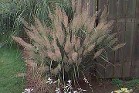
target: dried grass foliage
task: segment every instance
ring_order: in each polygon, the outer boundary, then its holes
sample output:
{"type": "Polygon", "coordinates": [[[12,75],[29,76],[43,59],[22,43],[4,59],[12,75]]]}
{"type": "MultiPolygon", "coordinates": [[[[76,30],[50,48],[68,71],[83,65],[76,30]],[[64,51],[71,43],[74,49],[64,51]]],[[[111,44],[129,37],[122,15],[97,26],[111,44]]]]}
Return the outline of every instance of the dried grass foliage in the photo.
{"type": "MultiPolygon", "coordinates": [[[[116,36],[114,34],[110,35],[109,32],[111,30],[113,23],[113,21],[107,21],[107,17],[108,13],[107,12],[107,8],[105,8],[100,17],[99,23],[97,27],[95,27],[97,15],[91,16],[90,16],[88,11],[89,9],[89,4],[87,3],[85,11],[80,12],[81,8],[81,0],[77,0],[76,2],[73,0],[72,1],[72,8],[75,9],[76,7],[76,11],[72,21],[69,24],[68,21],[68,17],[65,12],[66,11],[62,10],[59,6],[56,6],[55,13],[55,15],[51,14],[49,14],[49,16],[53,21],[53,29],[51,29],[43,25],[38,18],[34,17],[34,25],[29,25],[26,21],[22,19],[22,23],[24,24],[25,28],[25,30],[30,39],[31,39],[32,43],[30,44],[27,43],[20,38],[18,37],[14,37],[13,35],[13,39],[21,45],[26,49],[29,50],[37,51],[40,56],[44,56],[41,58],[49,58],[54,61],[60,62],[61,61],[67,61],[65,62],[69,64],[76,63],[81,63],[81,60],[78,59],[80,59],[84,56],[91,51],[95,49],[95,47],[105,40],[109,42],[106,42],[111,44],[109,45],[114,45],[117,40],[114,36],[116,36]],[[84,30],[85,32],[85,36],[83,40],[82,39],[81,37],[76,35],[77,31],[79,31],[80,30],[84,30]],[[52,38],[51,42],[48,37],[49,36],[53,37],[52,38]],[[85,27],[85,29],[82,29],[82,27],[85,27]]],[[[94,56],[94,58],[98,57],[98,55],[100,55],[102,51],[98,49],[98,51],[94,56]]]]}
{"type": "MultiPolygon", "coordinates": [[[[25,42],[24,40],[19,37],[17,37],[13,36],[12,38],[18,43],[25,48],[25,50],[29,52],[29,57],[32,57],[32,62],[37,63],[36,57],[40,57],[39,63],[40,62],[42,63],[40,64],[45,64],[45,59],[48,58],[52,61],[58,62],[56,67],[52,68],[49,65],[41,66],[42,68],[38,67],[40,72],[45,72],[50,71],[51,74],[57,75],[61,69],[66,69],[65,71],[69,72],[68,68],[68,65],[74,64],[78,65],[82,64],[82,60],[88,53],[93,52],[92,58],[96,58],[100,56],[102,54],[106,47],[114,48],[114,50],[115,50],[123,46],[124,46],[124,44],[116,46],[117,38],[114,36],[117,34],[109,34],[112,27],[114,21],[107,21],[107,17],[108,13],[106,7],[99,18],[99,22],[97,26],[94,24],[96,24],[97,14],[93,16],[89,16],[89,4],[87,3],[85,11],[81,11],[81,0],[72,0],[72,7],[75,12],[73,19],[72,19],[69,24],[68,19],[68,17],[65,12],[66,11],[62,10],[59,6],[56,6],[55,13],[55,15],[51,14],[48,15],[51,19],[53,23],[53,28],[46,27],[44,24],[42,24],[38,18],[34,17],[34,25],[29,25],[26,21],[22,19],[22,23],[23,23],[25,27],[25,31],[29,37],[31,41],[31,43],[30,44],[25,42]],[[77,32],[83,32],[84,36],[85,37],[78,36],[77,32]],[[102,45],[104,42],[105,44],[106,45],[101,48],[97,45],[102,45]],[[61,63],[62,61],[64,64],[63,66],[61,63]],[[50,40],[49,36],[50,37],[52,38],[50,40]],[[97,51],[94,50],[97,48],[97,51]]],[[[30,58],[28,58],[27,57],[28,63],[30,58]]]]}

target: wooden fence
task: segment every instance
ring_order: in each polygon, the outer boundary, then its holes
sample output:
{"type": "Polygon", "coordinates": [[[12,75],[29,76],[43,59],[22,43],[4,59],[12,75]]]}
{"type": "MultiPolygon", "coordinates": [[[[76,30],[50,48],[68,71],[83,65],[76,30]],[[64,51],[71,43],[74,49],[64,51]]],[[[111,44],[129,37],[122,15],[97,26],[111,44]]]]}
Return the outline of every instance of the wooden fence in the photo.
{"type": "MultiPolygon", "coordinates": [[[[105,5],[107,6],[109,14],[109,16],[108,20],[115,20],[115,25],[113,31],[118,33],[117,36],[119,38],[119,42],[126,42],[126,46],[120,49],[114,53],[109,53],[109,61],[115,65],[113,66],[110,64],[106,63],[102,63],[103,66],[105,66],[105,68],[101,66],[97,65],[97,71],[102,74],[98,74],[102,77],[107,78],[114,78],[118,77],[122,78],[129,77],[139,77],[139,0],[90,0],[89,6],[90,4],[90,12],[92,15],[96,12],[95,11],[100,9],[103,10],[105,5]]],[[[83,0],[83,2],[87,1],[88,0],[83,0]]]]}

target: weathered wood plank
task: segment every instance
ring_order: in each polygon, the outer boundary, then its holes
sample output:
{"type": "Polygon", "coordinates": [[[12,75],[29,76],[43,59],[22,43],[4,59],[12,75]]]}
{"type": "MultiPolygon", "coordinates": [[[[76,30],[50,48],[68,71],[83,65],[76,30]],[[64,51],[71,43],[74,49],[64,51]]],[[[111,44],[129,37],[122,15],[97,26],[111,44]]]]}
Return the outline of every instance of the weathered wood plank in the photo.
{"type": "MultiPolygon", "coordinates": [[[[136,19],[139,20],[139,0],[136,0],[136,19]]],[[[139,21],[136,23],[139,24],[139,21]]]]}
{"type": "Polygon", "coordinates": [[[133,72],[134,70],[134,75],[132,76],[137,77],[139,77],[139,24],[136,24],[136,28],[135,32],[136,30],[135,34],[136,32],[135,37],[135,42],[134,55],[134,62],[133,67],[134,65],[134,69],[133,72]]]}
{"type": "Polygon", "coordinates": [[[109,0],[98,0],[98,10],[102,9],[100,10],[103,11],[105,5],[107,5],[108,1],[109,0]]]}
{"type": "Polygon", "coordinates": [[[118,10],[117,15],[118,18],[122,18],[125,17],[125,5],[124,7],[125,3],[125,0],[117,0],[117,12],[118,10]]]}
{"type": "Polygon", "coordinates": [[[105,68],[106,66],[105,73],[105,78],[112,78],[113,76],[113,70],[114,66],[111,64],[106,64],[105,68]]]}
{"type": "Polygon", "coordinates": [[[108,0],[108,5],[109,17],[111,19],[116,19],[117,15],[117,0],[108,0]]]}
{"type": "Polygon", "coordinates": [[[134,57],[134,61],[133,59],[134,62],[132,68],[135,68],[133,69],[132,69],[134,73],[133,72],[133,77],[135,77],[139,78],[139,21],[138,23],[139,19],[139,0],[136,0],[136,15],[135,19],[136,17],[135,24],[135,28],[134,41],[135,42],[134,47],[134,51],[133,49],[134,56],[133,54],[134,57]]]}
{"type": "MultiPolygon", "coordinates": [[[[124,56],[124,52],[123,49],[125,48],[122,48],[120,49],[115,52],[115,56],[114,65],[115,65],[114,70],[114,77],[121,77],[122,75],[122,65],[124,56]],[[118,68],[118,69],[117,70],[117,68],[118,68]]],[[[119,41],[118,43],[124,42],[124,36],[125,28],[125,24],[122,22],[117,22],[116,25],[115,29],[117,33],[117,37],[119,41]]]]}
{"type": "Polygon", "coordinates": [[[135,16],[136,4],[136,0],[127,0],[127,5],[128,3],[127,8],[128,11],[127,12],[127,17],[130,18],[134,18],[135,16]]]}

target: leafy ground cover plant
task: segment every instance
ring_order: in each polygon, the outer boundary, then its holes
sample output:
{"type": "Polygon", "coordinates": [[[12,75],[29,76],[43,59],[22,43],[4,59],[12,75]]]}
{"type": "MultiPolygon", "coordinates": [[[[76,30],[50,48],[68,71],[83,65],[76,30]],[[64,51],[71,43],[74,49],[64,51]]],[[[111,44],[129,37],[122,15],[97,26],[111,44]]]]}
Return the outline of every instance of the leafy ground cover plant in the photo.
{"type": "MultiPolygon", "coordinates": [[[[72,0],[71,4],[72,8],[71,8],[74,13],[73,18],[69,19],[66,12],[59,6],[57,5],[55,6],[54,13],[49,13],[49,19],[50,17],[52,23],[52,27],[49,27],[38,19],[35,15],[33,18],[33,24],[26,22],[24,18],[22,19],[21,20],[24,25],[24,29],[30,39],[30,42],[25,42],[22,38],[13,36],[12,38],[18,43],[22,46],[23,46],[26,53],[25,59],[29,69],[28,71],[30,71],[30,75],[27,76],[31,76],[31,79],[36,82],[36,91],[40,90],[44,92],[38,92],[41,93],[45,93],[47,89],[47,93],[55,93],[50,91],[55,91],[47,85],[46,86],[46,81],[48,77],[52,77],[57,80],[59,79],[63,82],[58,83],[58,86],[66,84],[64,83],[67,79],[75,82],[73,83],[78,83],[78,79],[82,73],[83,74],[92,64],[93,66],[92,62],[87,62],[83,60],[90,55],[92,60],[93,59],[99,58],[106,59],[103,57],[107,54],[107,49],[110,49],[115,50],[125,45],[123,44],[118,44],[117,46],[117,38],[114,36],[117,34],[109,34],[112,29],[113,21],[107,21],[107,17],[108,13],[106,7],[104,10],[101,14],[100,16],[97,14],[93,16],[89,16],[89,8],[88,3],[86,8],[82,8],[81,5],[81,1],[79,0],[76,1],[72,0]],[[99,18],[99,22],[97,26],[96,24],[96,19],[99,18]],[[83,10],[85,11],[80,11],[83,10]]],[[[52,86],[55,88],[55,85],[52,86]]]]}
{"type": "Polygon", "coordinates": [[[121,89],[114,91],[110,92],[113,93],[133,93],[133,90],[131,88],[130,90],[127,88],[121,88],[121,89]]]}
{"type": "Polygon", "coordinates": [[[123,87],[129,89],[130,91],[129,92],[131,91],[131,92],[133,92],[135,91],[138,90],[139,80],[138,79],[133,79],[128,81],[120,80],[120,79],[114,79],[112,80],[112,84],[116,85],[118,88],[123,88],[123,87]],[[132,90],[132,91],[131,91],[132,90]]]}

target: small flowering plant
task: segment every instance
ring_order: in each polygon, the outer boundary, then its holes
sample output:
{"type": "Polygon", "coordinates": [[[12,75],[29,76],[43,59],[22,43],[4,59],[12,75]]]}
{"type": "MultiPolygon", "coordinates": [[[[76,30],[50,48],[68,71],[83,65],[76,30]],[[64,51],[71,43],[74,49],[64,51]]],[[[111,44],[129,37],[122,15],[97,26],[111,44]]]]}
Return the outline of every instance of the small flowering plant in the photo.
{"type": "Polygon", "coordinates": [[[56,81],[55,81],[49,77],[46,82],[48,84],[54,84],[58,82],[56,81]]]}
{"type": "Polygon", "coordinates": [[[110,92],[113,93],[132,93],[134,91],[131,89],[125,88],[121,88],[121,89],[114,91],[110,92]]]}
{"type": "Polygon", "coordinates": [[[34,90],[30,88],[28,88],[24,90],[25,91],[21,93],[30,93],[34,90]]]}
{"type": "MultiPolygon", "coordinates": [[[[59,84],[58,85],[55,90],[55,93],[83,93],[87,91],[88,90],[81,89],[83,88],[77,88],[75,91],[72,85],[72,81],[70,80],[69,79],[65,85],[64,83],[62,87],[61,84],[59,87],[59,84]]],[[[48,85],[54,84],[61,83],[60,82],[60,80],[57,80],[55,81],[49,77],[46,82],[48,85]]]]}

